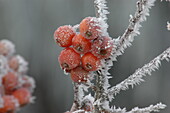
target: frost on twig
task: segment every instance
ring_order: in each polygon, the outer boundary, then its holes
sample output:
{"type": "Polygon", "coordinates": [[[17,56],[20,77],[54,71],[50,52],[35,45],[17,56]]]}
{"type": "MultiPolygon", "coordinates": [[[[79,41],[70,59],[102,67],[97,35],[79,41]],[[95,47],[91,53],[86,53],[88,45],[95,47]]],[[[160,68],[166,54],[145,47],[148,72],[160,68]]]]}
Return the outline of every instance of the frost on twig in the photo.
{"type": "Polygon", "coordinates": [[[126,112],[129,113],[145,113],[158,112],[162,109],[165,109],[166,105],[161,103],[159,103],[155,105],[150,105],[149,107],[141,108],[136,107],[131,110],[132,111],[126,112]]]}
{"type": "Polygon", "coordinates": [[[135,16],[130,15],[130,19],[129,22],[130,22],[127,29],[125,30],[124,34],[116,39],[115,38],[115,42],[117,46],[116,51],[113,56],[115,58],[123,53],[125,49],[129,46],[131,46],[131,42],[133,42],[135,36],[139,35],[140,34],[139,29],[141,27],[140,23],[144,21],[146,21],[146,16],[149,16],[149,9],[155,4],[153,3],[157,0],[139,0],[136,5],[137,5],[137,9],[134,15],[135,16]]]}
{"type": "Polygon", "coordinates": [[[127,90],[129,87],[130,85],[133,89],[134,85],[137,85],[144,81],[142,77],[146,76],[147,74],[150,75],[151,75],[151,72],[154,71],[159,68],[160,65],[162,60],[166,60],[169,61],[170,57],[170,47],[161,54],[147,64],[146,64],[141,68],[137,69],[134,74],[130,75],[129,77],[120,83],[110,89],[108,95],[110,97],[110,101],[112,99],[114,95],[118,94],[121,90],[127,90]]]}
{"type": "Polygon", "coordinates": [[[120,109],[122,108],[117,108],[114,106],[111,111],[108,112],[113,113],[145,113],[158,112],[162,109],[165,109],[166,105],[161,103],[159,103],[155,105],[151,105],[147,107],[143,108],[136,107],[129,111],[126,110],[126,108],[120,109]]]}

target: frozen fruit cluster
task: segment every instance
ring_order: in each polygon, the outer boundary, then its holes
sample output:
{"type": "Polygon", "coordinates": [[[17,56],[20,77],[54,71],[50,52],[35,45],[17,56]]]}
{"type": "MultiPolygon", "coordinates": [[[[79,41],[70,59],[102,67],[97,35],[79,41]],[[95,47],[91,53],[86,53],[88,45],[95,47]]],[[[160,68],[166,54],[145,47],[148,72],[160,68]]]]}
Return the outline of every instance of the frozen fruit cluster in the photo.
{"type": "Polygon", "coordinates": [[[13,113],[17,111],[22,107],[32,102],[34,98],[32,95],[33,91],[35,87],[35,83],[34,79],[26,75],[28,67],[27,68],[28,63],[24,60],[24,58],[19,55],[15,55],[15,47],[13,43],[7,40],[0,40],[0,113],[13,113]]]}
{"type": "Polygon", "coordinates": [[[59,46],[64,47],[64,50],[62,50],[58,58],[58,60],[62,69],[66,72],[70,73],[71,77],[71,79],[75,82],[86,82],[89,77],[89,72],[98,70],[100,68],[102,59],[106,59],[110,56],[113,49],[113,43],[112,39],[108,36],[105,36],[103,32],[102,31],[101,22],[95,17],[88,17],[84,19],[83,19],[79,25],[78,29],[69,25],[62,26],[57,29],[54,33],[54,38],[56,42],[59,46]]]}

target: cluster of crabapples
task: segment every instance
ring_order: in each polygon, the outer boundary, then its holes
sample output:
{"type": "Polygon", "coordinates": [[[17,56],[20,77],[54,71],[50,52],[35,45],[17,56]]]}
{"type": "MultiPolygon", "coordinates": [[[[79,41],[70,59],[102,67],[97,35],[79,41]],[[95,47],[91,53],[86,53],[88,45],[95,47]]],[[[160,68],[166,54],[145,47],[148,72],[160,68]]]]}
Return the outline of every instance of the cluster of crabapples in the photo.
{"type": "Polygon", "coordinates": [[[32,96],[33,89],[35,88],[34,81],[34,79],[26,75],[27,69],[27,62],[19,55],[14,55],[15,51],[15,47],[12,42],[11,42],[7,40],[1,40],[0,43],[0,113],[13,113],[17,111],[20,108],[32,102],[33,97],[32,96]]]}
{"type": "Polygon", "coordinates": [[[102,27],[100,21],[95,17],[85,17],[87,18],[83,19],[79,25],[79,32],[77,32],[77,28],[75,28],[69,25],[62,26],[57,29],[54,33],[54,38],[56,42],[59,46],[64,47],[64,50],[62,50],[58,58],[61,68],[65,71],[69,73],[70,73],[72,81],[79,83],[84,82],[86,82],[89,77],[89,72],[93,71],[97,71],[100,68],[102,59],[107,59],[111,54],[113,47],[113,43],[112,39],[108,36],[104,36],[104,34],[102,31],[102,27]]]}

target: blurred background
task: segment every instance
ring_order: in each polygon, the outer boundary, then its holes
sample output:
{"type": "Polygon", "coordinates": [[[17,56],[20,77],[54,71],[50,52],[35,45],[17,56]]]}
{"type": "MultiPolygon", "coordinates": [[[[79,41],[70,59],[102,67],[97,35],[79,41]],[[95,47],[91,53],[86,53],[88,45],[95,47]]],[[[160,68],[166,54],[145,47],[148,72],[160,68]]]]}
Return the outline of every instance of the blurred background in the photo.
{"type": "MultiPolygon", "coordinates": [[[[8,39],[15,43],[16,47],[17,53],[23,56],[29,63],[29,75],[35,78],[37,87],[34,94],[37,98],[35,103],[28,106],[21,110],[19,113],[61,113],[70,109],[73,99],[73,89],[71,80],[69,76],[64,74],[58,63],[58,56],[62,48],[56,45],[53,39],[53,33],[59,26],[68,24],[73,25],[77,24],[84,18],[88,16],[95,16],[93,4],[93,0],[0,0],[0,39],[8,39]]],[[[125,51],[124,55],[118,57],[118,61],[114,63],[114,67],[110,71],[114,78],[110,81],[113,86],[125,79],[137,69],[147,63],[163,51],[170,46],[170,31],[166,30],[167,21],[170,21],[170,3],[165,2],[161,2],[158,0],[152,9],[147,21],[142,24],[143,27],[140,29],[141,35],[135,38],[132,46],[125,51]]],[[[145,77],[146,81],[139,86],[120,93],[113,102],[113,104],[122,108],[125,107],[129,110],[136,106],[143,107],[160,102],[167,104],[167,108],[160,113],[170,113],[170,63],[164,61],[158,71],[152,73],[152,76],[145,77]]],[[[134,14],[136,7],[136,0],[108,0],[108,4],[110,13],[108,22],[109,24],[109,32],[111,37],[116,38],[121,35],[122,35],[128,24],[129,16],[130,14],[134,14]]]]}

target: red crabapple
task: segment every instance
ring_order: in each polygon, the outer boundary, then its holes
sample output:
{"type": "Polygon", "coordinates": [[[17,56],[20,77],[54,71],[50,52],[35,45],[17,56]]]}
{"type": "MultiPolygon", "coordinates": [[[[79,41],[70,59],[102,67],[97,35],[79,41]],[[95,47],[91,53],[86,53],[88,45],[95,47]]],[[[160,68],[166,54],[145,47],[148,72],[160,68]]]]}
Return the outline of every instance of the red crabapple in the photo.
{"type": "Polygon", "coordinates": [[[61,68],[67,71],[68,71],[76,67],[80,64],[81,59],[80,54],[76,53],[78,52],[75,52],[73,48],[64,48],[66,49],[62,50],[58,58],[58,60],[60,64],[61,68]]]}
{"type": "Polygon", "coordinates": [[[31,94],[29,90],[25,88],[22,88],[15,90],[12,95],[17,99],[21,107],[22,106],[23,106],[29,103],[30,102],[31,94]]]}
{"type": "Polygon", "coordinates": [[[71,78],[74,82],[78,82],[78,83],[82,82],[86,82],[87,81],[89,72],[85,70],[81,67],[77,67],[71,70],[71,78]]]}
{"type": "Polygon", "coordinates": [[[101,31],[101,27],[99,22],[97,18],[95,17],[88,17],[84,19],[83,19],[80,24],[80,34],[84,37],[91,40],[98,38],[100,35],[101,37],[102,32],[101,31]]]}
{"type": "Polygon", "coordinates": [[[17,77],[14,73],[10,72],[8,73],[4,76],[3,75],[2,82],[3,84],[5,89],[5,93],[8,93],[6,94],[11,93],[11,91],[13,91],[16,87],[17,89],[18,83],[18,75],[17,77]]]}
{"type": "Polygon", "coordinates": [[[19,67],[19,63],[17,58],[16,57],[12,57],[9,61],[8,63],[10,68],[14,70],[15,71],[17,71],[19,67]]]}
{"type": "Polygon", "coordinates": [[[33,92],[33,91],[35,87],[35,82],[33,78],[29,76],[23,75],[25,76],[21,76],[20,79],[21,87],[26,88],[30,91],[33,92]]]}
{"type": "Polygon", "coordinates": [[[7,40],[3,39],[5,40],[1,40],[0,43],[0,55],[9,56],[11,56],[15,51],[15,47],[13,43],[11,41],[7,40]]]}
{"type": "Polygon", "coordinates": [[[75,51],[79,53],[83,54],[87,52],[91,49],[91,42],[87,39],[82,36],[83,35],[78,34],[77,36],[76,34],[72,40],[72,44],[75,51]]]}
{"type": "Polygon", "coordinates": [[[74,31],[73,27],[72,27],[69,25],[64,25],[66,26],[62,26],[57,29],[54,33],[54,39],[55,39],[57,44],[59,44],[59,46],[64,47],[69,47],[72,43],[72,39],[75,35],[75,31],[74,31]]]}
{"type": "Polygon", "coordinates": [[[94,41],[92,47],[92,53],[96,56],[101,59],[105,59],[109,57],[110,56],[113,49],[113,45],[114,47],[112,39],[109,37],[101,37],[95,40],[94,41]]]}
{"type": "Polygon", "coordinates": [[[100,59],[99,59],[90,52],[87,53],[82,56],[82,60],[81,58],[83,68],[88,71],[96,71],[100,66],[100,59]]]}
{"type": "Polygon", "coordinates": [[[2,109],[1,107],[0,109],[0,113],[10,113],[15,110],[16,110],[17,106],[18,108],[18,103],[17,99],[13,96],[6,95],[2,97],[3,105],[2,109]]]}

